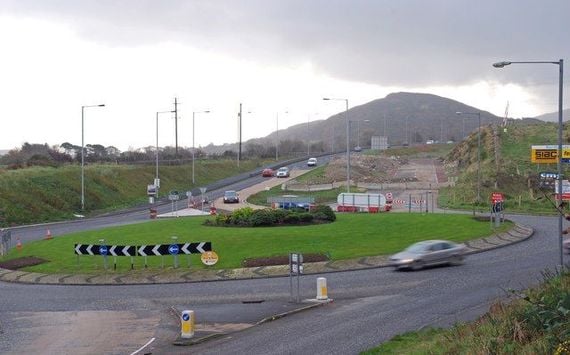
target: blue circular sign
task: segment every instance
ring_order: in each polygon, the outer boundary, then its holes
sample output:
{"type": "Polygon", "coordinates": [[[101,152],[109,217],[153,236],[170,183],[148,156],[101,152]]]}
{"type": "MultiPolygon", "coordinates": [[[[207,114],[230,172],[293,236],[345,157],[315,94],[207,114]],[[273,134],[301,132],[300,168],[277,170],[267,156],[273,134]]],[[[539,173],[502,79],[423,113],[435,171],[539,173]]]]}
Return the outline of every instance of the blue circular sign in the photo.
{"type": "Polygon", "coordinates": [[[102,245],[100,246],[99,247],[99,253],[102,255],[106,255],[108,254],[108,250],[107,246],[103,245],[102,245]]]}
{"type": "Polygon", "coordinates": [[[177,244],[173,244],[169,246],[168,251],[171,255],[174,255],[179,253],[179,248],[177,244]]]}
{"type": "Polygon", "coordinates": [[[182,316],[182,320],[185,321],[189,321],[190,317],[189,313],[183,313],[182,316]]]}

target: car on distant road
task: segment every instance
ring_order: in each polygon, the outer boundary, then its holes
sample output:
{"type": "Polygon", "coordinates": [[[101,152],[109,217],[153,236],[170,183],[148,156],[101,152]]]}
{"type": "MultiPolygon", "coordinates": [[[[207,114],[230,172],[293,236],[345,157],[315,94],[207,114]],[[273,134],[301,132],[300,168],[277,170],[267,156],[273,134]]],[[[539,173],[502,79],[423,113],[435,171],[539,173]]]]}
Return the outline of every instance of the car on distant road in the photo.
{"type": "Polygon", "coordinates": [[[274,173],[274,171],[272,169],[268,168],[264,169],[263,168],[262,175],[264,177],[273,177],[274,173]]]}
{"type": "Polygon", "coordinates": [[[354,151],[356,152],[360,152],[362,151],[362,147],[358,146],[356,146],[355,148],[354,146],[354,151]]]}
{"type": "Polygon", "coordinates": [[[290,175],[290,171],[288,167],[282,167],[277,170],[276,177],[281,178],[289,177],[290,175]]]}
{"type": "Polygon", "coordinates": [[[307,161],[307,165],[313,167],[317,165],[317,159],[313,157],[314,158],[309,158],[308,163],[307,161]]]}
{"type": "Polygon", "coordinates": [[[396,270],[403,269],[419,270],[426,266],[449,264],[450,265],[458,265],[462,264],[465,257],[466,247],[462,244],[457,244],[449,241],[441,240],[428,240],[416,243],[410,246],[403,251],[394,255],[389,258],[389,262],[396,270]]]}
{"type": "Polygon", "coordinates": [[[226,203],[239,203],[239,195],[236,191],[232,190],[229,190],[224,192],[223,202],[226,203]]]}

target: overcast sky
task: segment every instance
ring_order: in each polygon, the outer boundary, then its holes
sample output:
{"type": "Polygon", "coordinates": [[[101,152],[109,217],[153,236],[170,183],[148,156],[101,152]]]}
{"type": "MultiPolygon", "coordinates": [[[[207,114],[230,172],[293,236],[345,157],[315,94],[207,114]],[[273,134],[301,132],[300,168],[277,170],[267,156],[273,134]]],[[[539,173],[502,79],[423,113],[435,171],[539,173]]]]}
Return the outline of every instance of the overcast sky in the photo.
{"type": "MultiPolygon", "coordinates": [[[[238,104],[244,104],[243,133],[245,139],[264,136],[276,130],[278,113],[280,129],[309,120],[323,119],[345,108],[342,102],[322,101],[323,97],[348,98],[351,107],[400,91],[424,92],[444,96],[502,116],[508,100],[510,117],[528,117],[558,110],[558,65],[514,65],[501,69],[494,69],[491,63],[504,60],[518,61],[570,59],[569,33],[570,1],[566,0],[385,0],[228,0],[224,1],[76,0],[0,0],[0,149],[19,147],[23,142],[57,144],[65,142],[81,145],[81,106],[105,103],[105,108],[85,108],[85,142],[116,146],[122,150],[156,145],[155,112],[173,109],[174,96],[180,100],[179,145],[192,147],[192,113],[211,109],[210,114],[196,113],[196,146],[236,141],[238,104]]],[[[159,117],[159,146],[174,145],[174,121],[168,113],[159,117]]],[[[570,96],[566,90],[565,103],[570,96]]]]}

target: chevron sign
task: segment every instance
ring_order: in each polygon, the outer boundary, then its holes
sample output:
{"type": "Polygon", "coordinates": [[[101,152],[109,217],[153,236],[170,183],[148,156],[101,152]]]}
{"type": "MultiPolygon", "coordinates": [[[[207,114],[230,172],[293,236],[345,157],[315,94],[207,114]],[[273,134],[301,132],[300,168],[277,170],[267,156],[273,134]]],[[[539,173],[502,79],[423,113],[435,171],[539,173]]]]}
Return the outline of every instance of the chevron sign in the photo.
{"type": "Polygon", "coordinates": [[[156,256],[182,254],[201,254],[208,251],[212,251],[211,242],[196,242],[194,243],[173,244],[153,245],[131,246],[101,245],[85,244],[75,244],[74,250],[76,255],[95,255],[128,256],[156,256]]]}

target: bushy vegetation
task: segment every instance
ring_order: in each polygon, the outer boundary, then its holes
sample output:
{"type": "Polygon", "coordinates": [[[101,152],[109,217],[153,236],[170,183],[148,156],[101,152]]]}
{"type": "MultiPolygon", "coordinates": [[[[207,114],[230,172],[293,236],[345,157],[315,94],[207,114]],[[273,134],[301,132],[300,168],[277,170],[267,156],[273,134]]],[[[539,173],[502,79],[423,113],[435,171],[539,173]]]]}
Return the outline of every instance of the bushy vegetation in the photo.
{"type": "Polygon", "coordinates": [[[301,209],[292,209],[288,210],[280,209],[273,209],[269,208],[256,210],[247,207],[235,210],[230,214],[219,214],[213,220],[209,219],[204,222],[205,225],[219,226],[250,227],[289,225],[294,225],[332,222],[336,220],[336,215],[330,207],[325,205],[318,205],[308,211],[301,209]]]}
{"type": "Polygon", "coordinates": [[[406,353],[423,354],[562,354],[570,354],[570,273],[566,271],[560,275],[545,273],[545,281],[540,287],[527,290],[521,295],[511,291],[510,295],[517,298],[510,304],[500,302],[494,304],[489,312],[473,323],[459,324],[448,330],[438,329],[428,329],[417,332],[411,332],[396,337],[379,347],[366,352],[364,354],[402,354],[406,353]]]}
{"type": "MultiPolygon", "coordinates": [[[[456,209],[479,209],[485,212],[489,210],[489,199],[491,193],[497,191],[502,192],[505,197],[504,207],[508,211],[512,211],[536,213],[557,213],[552,203],[554,188],[545,191],[539,190],[538,177],[539,172],[557,172],[557,164],[536,164],[531,162],[531,145],[557,144],[557,125],[550,123],[540,123],[526,124],[522,122],[515,121],[504,130],[500,127],[484,126],[481,131],[480,168],[478,162],[478,144],[476,132],[472,133],[467,139],[455,146],[445,159],[449,177],[457,177],[457,181],[454,186],[440,189],[439,194],[439,206],[456,209]],[[477,203],[478,176],[479,174],[481,200],[477,203]]],[[[564,127],[564,145],[570,141],[569,131],[564,127]]],[[[563,176],[568,176],[567,164],[563,164],[563,176]]]]}

